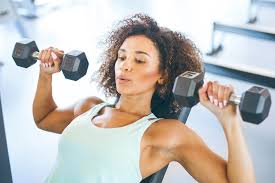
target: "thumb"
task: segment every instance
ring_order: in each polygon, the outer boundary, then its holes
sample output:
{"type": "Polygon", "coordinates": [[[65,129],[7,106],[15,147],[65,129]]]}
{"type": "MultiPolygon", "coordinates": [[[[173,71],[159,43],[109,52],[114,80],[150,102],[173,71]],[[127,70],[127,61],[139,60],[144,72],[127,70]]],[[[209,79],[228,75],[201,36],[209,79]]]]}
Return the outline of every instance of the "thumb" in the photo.
{"type": "Polygon", "coordinates": [[[62,58],[63,58],[64,54],[64,51],[62,50],[54,49],[53,52],[55,53],[57,57],[62,58]]]}
{"type": "Polygon", "coordinates": [[[54,63],[54,67],[55,69],[53,70],[57,71],[55,72],[60,71],[61,60],[60,59],[54,52],[51,52],[51,55],[54,63]]]}
{"type": "Polygon", "coordinates": [[[54,63],[59,62],[61,61],[59,57],[53,52],[51,52],[51,56],[54,62],[54,63]]]}
{"type": "Polygon", "coordinates": [[[200,102],[201,101],[207,101],[208,100],[207,91],[209,84],[209,82],[205,82],[207,83],[203,83],[205,84],[200,88],[198,93],[199,93],[200,102]]]}

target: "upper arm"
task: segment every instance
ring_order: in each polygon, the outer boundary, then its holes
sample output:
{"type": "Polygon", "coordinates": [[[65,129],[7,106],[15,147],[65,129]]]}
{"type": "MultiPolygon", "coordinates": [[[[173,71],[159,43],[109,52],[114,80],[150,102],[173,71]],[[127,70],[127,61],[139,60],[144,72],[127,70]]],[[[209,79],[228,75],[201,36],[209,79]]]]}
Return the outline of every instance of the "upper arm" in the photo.
{"type": "Polygon", "coordinates": [[[181,164],[189,173],[193,178],[202,183],[207,182],[217,182],[221,183],[228,182],[227,175],[227,162],[219,156],[210,150],[199,136],[193,131],[182,123],[176,120],[174,120],[175,125],[176,126],[172,128],[171,132],[173,132],[172,138],[174,139],[169,148],[169,150],[173,160],[181,164]]]}
{"type": "Polygon", "coordinates": [[[51,112],[39,122],[38,127],[40,129],[56,133],[62,133],[64,129],[68,126],[73,119],[85,112],[95,105],[103,102],[102,100],[96,97],[88,97],[90,98],[85,98],[78,101],[70,106],[61,108],[62,107],[57,107],[56,109],[51,112]]]}

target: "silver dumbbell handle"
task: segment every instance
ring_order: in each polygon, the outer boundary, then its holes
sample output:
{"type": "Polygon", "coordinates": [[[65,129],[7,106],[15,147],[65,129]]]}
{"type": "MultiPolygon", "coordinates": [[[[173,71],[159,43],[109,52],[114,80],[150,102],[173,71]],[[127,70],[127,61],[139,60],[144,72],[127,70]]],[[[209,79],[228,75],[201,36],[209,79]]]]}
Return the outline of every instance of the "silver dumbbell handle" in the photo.
{"type": "Polygon", "coordinates": [[[236,96],[238,95],[231,94],[230,99],[229,97],[229,102],[233,103],[234,104],[239,105],[241,101],[241,96],[236,96]]]}
{"type": "MultiPolygon", "coordinates": [[[[39,57],[40,52],[35,51],[35,52],[32,53],[32,58],[38,59],[39,57]]],[[[65,56],[64,54],[63,58],[65,56]]]]}
{"type": "Polygon", "coordinates": [[[36,51],[32,53],[32,57],[36,59],[40,58],[39,57],[39,52],[36,51]]]}

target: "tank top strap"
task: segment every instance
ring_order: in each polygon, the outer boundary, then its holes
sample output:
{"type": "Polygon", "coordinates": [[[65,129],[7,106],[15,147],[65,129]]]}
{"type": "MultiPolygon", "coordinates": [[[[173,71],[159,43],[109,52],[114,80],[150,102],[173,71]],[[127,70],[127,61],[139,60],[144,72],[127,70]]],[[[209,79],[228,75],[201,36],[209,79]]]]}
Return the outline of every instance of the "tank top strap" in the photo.
{"type": "Polygon", "coordinates": [[[149,118],[148,120],[150,124],[151,124],[162,119],[165,119],[163,118],[149,118]]]}
{"type": "Polygon", "coordinates": [[[92,117],[96,115],[102,108],[109,105],[112,105],[106,102],[102,102],[104,103],[100,103],[94,106],[90,109],[88,113],[89,117],[92,117]]]}
{"type": "Polygon", "coordinates": [[[152,112],[150,115],[146,116],[141,119],[140,119],[138,123],[137,122],[133,124],[133,128],[137,128],[144,129],[140,131],[142,131],[146,130],[150,125],[159,120],[164,119],[162,118],[157,118],[152,112]]]}
{"type": "MultiPolygon", "coordinates": [[[[153,123],[164,118],[158,118],[152,113],[148,115],[147,115],[133,123],[129,125],[125,126],[119,129],[129,128],[127,129],[131,130],[130,129],[142,128],[146,129],[147,128],[153,123]]],[[[107,106],[111,106],[114,104],[110,104],[106,102],[105,102],[98,104],[94,106],[90,109],[87,112],[87,116],[89,119],[92,118],[98,114],[98,113],[103,107],[107,106]]]]}

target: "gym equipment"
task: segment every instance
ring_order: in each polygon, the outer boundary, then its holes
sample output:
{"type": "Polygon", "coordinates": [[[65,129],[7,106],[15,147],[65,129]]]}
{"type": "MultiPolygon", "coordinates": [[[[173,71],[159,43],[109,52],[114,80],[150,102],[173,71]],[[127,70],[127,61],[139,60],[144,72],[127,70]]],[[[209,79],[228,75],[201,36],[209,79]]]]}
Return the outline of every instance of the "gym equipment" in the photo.
{"type": "Polygon", "coordinates": [[[275,88],[275,72],[272,70],[257,67],[249,66],[248,66],[244,64],[230,64],[230,60],[225,60],[219,61],[221,60],[214,57],[210,57],[206,56],[204,58],[204,64],[206,71],[212,73],[224,76],[231,78],[234,78],[245,81],[268,87],[275,88]]]}
{"type": "MultiPolygon", "coordinates": [[[[191,108],[199,102],[198,94],[197,92],[199,88],[203,85],[203,80],[204,74],[188,71],[176,78],[173,89],[174,96],[180,106],[183,106],[182,110],[178,118],[181,121],[185,123],[191,110],[191,108]]],[[[231,102],[239,104],[242,109],[243,116],[242,117],[250,122],[254,123],[258,123],[268,115],[271,103],[271,98],[268,90],[258,87],[253,87],[246,92],[242,95],[246,97],[241,97],[232,95],[231,102]],[[255,103],[260,104],[255,107],[255,103]]],[[[167,170],[168,166],[166,166],[159,171],[153,174],[145,179],[140,182],[142,183],[161,183],[167,170]]]]}
{"type": "Polygon", "coordinates": [[[1,0],[0,3],[0,24],[6,22],[12,22],[15,26],[19,34],[23,37],[28,37],[28,33],[26,28],[25,30],[24,24],[23,24],[21,19],[17,12],[17,10],[15,6],[14,5],[14,1],[10,0],[1,0]]]}
{"type": "Polygon", "coordinates": [[[258,7],[261,6],[273,7],[274,9],[275,5],[275,1],[265,0],[250,0],[250,3],[248,11],[248,23],[251,23],[252,24],[256,22],[257,21],[257,17],[258,7]]]}
{"type": "MultiPolygon", "coordinates": [[[[256,86],[253,86],[242,94],[242,96],[237,96],[233,94],[230,96],[229,101],[231,103],[239,106],[240,113],[243,120],[254,124],[258,124],[262,122],[268,115],[270,110],[271,104],[271,96],[269,91],[265,88],[260,87],[256,86]]],[[[173,89],[173,93],[176,99],[180,105],[186,106],[191,108],[199,102],[198,96],[198,90],[201,86],[203,82],[203,73],[200,73],[188,71],[182,74],[176,78],[173,89]]]]}
{"type": "Polygon", "coordinates": [[[2,112],[1,97],[0,99],[0,163],[0,174],[1,182],[10,183],[12,183],[12,177],[10,165],[8,151],[6,138],[4,124],[3,114],[2,112]]]}
{"type": "Polygon", "coordinates": [[[217,31],[235,34],[242,35],[255,38],[260,39],[271,41],[275,41],[275,30],[267,30],[254,25],[233,25],[215,22],[213,24],[212,38],[211,41],[211,48],[210,52],[206,53],[207,55],[211,56],[215,55],[220,52],[223,48],[222,43],[219,43],[218,46],[215,46],[215,32],[217,31]]]}
{"type": "MultiPolygon", "coordinates": [[[[271,104],[271,98],[269,93],[267,89],[260,88],[255,86],[250,89],[244,93],[242,97],[232,95],[230,99],[231,102],[235,103],[240,105],[241,113],[244,120],[248,120],[249,122],[257,124],[267,117],[271,104]]],[[[176,78],[173,89],[174,96],[180,106],[183,106],[182,110],[178,118],[181,121],[185,123],[186,122],[192,107],[197,104],[199,100],[197,91],[203,84],[204,73],[199,73],[187,71],[176,78]]],[[[167,170],[168,165],[157,172],[153,174],[145,179],[140,182],[142,183],[161,183],[167,170]]]]}
{"type": "Polygon", "coordinates": [[[34,0],[19,0],[17,1],[12,1],[12,2],[16,8],[19,15],[23,16],[30,19],[35,18],[37,18],[37,7],[34,0]]]}
{"type": "MultiPolygon", "coordinates": [[[[65,77],[65,78],[76,81],[85,75],[87,71],[89,64],[89,63],[86,57],[85,53],[77,50],[73,50],[68,53],[64,54],[61,64],[61,69],[65,77]]],[[[17,42],[16,42],[12,55],[12,56],[17,66],[27,68],[36,63],[37,59],[38,59],[39,51],[35,41],[27,39],[17,42]]]]}
{"type": "Polygon", "coordinates": [[[275,30],[270,30],[264,29],[254,25],[233,25],[215,22],[214,21],[211,43],[211,49],[206,55],[204,60],[205,66],[207,71],[212,73],[231,77],[258,84],[270,87],[275,88],[275,71],[269,71],[266,69],[254,68],[246,65],[244,66],[228,64],[225,63],[230,63],[230,61],[221,63],[220,61],[212,57],[213,56],[218,54],[223,48],[222,41],[215,45],[215,37],[217,31],[221,32],[230,33],[261,39],[271,41],[275,41],[275,30]]]}

